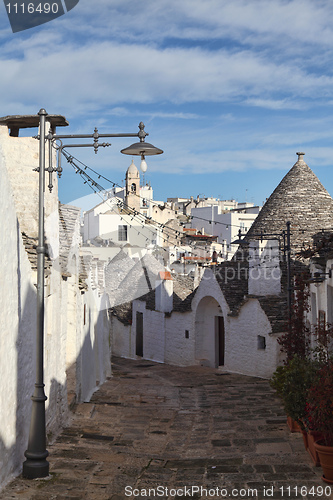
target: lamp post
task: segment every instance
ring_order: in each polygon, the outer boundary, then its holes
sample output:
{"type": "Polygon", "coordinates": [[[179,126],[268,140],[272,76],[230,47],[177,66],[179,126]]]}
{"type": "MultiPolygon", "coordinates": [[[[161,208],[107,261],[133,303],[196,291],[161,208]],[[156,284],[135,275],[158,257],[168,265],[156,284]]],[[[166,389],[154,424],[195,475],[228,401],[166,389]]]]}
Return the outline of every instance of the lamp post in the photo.
{"type": "Polygon", "coordinates": [[[52,168],[51,143],[56,140],[94,138],[93,144],[62,144],[58,153],[60,155],[63,147],[94,147],[96,154],[99,148],[108,146],[112,144],[98,142],[99,138],[110,137],[139,137],[140,141],[122,150],[122,154],[139,155],[144,162],[146,155],[152,155],[163,154],[162,150],[144,141],[148,134],[144,129],[144,124],[140,121],[138,133],[110,134],[99,134],[96,128],[93,134],[75,135],[58,135],[50,133],[46,136],[45,128],[47,112],[43,108],[38,112],[40,129],[39,142],[39,166],[37,170],[39,174],[39,193],[38,226],[37,269],[37,318],[36,341],[36,376],[35,389],[32,398],[32,406],[28,446],[25,455],[26,459],[23,465],[23,477],[30,479],[41,478],[49,475],[48,451],[46,449],[46,432],[45,403],[47,399],[44,389],[44,321],[44,282],[45,246],[44,223],[45,216],[44,211],[45,172],[49,172],[49,189],[52,190],[52,173],[57,171],[59,175],[62,170],[58,157],[58,167],[52,168]],[[45,168],[45,141],[49,140],[49,167],[45,168]]]}
{"type": "Polygon", "coordinates": [[[23,476],[32,479],[39,477],[46,477],[49,473],[49,464],[47,460],[48,452],[46,448],[45,402],[47,398],[44,391],[43,372],[44,321],[44,273],[45,251],[44,224],[44,196],[45,174],[45,118],[47,114],[44,108],[38,112],[40,119],[39,169],[39,203],[38,226],[37,267],[37,321],[36,344],[36,377],[35,390],[32,398],[32,408],[28,447],[25,453],[26,459],[23,465],[23,476]]]}

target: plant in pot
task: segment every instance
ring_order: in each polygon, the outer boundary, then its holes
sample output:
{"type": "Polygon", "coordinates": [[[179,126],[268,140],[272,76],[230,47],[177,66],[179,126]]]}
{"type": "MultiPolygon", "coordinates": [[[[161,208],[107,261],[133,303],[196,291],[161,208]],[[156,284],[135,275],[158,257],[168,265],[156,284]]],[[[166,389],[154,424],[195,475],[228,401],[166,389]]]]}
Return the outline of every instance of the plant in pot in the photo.
{"type": "Polygon", "coordinates": [[[321,433],[321,438],[315,442],[314,446],[318,455],[324,473],[323,480],[333,485],[333,359],[331,358],[321,365],[316,374],[315,378],[308,391],[305,420],[310,429],[314,430],[321,433]]]}
{"type": "Polygon", "coordinates": [[[305,430],[303,421],[306,415],[306,406],[308,391],[314,379],[315,373],[315,364],[308,358],[302,358],[296,355],[283,366],[278,367],[273,376],[270,382],[271,386],[275,389],[277,393],[281,398],[287,415],[298,424],[301,430],[305,430]]]}

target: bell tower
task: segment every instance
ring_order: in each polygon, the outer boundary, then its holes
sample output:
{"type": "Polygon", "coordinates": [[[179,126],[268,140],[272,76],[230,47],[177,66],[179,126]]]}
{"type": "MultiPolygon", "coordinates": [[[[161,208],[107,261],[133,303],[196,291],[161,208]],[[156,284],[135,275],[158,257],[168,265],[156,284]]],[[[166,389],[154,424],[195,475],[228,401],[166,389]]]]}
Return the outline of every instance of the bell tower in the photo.
{"type": "Polygon", "coordinates": [[[132,162],[128,169],[126,173],[126,196],[125,201],[126,205],[135,210],[139,212],[140,210],[140,175],[139,171],[135,165],[133,159],[132,162]]]}

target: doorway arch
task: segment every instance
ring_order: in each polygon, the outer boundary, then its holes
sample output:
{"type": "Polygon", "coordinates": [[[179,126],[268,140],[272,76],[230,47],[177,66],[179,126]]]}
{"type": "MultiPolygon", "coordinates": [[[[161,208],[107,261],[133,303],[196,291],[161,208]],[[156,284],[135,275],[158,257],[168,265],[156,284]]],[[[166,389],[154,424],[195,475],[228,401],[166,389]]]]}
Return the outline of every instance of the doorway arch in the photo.
{"type": "Polygon", "coordinates": [[[224,318],[219,303],[211,296],[206,296],[200,300],[196,310],[195,321],[195,359],[211,367],[215,367],[216,368],[224,365],[225,352],[225,337],[224,318]]]}

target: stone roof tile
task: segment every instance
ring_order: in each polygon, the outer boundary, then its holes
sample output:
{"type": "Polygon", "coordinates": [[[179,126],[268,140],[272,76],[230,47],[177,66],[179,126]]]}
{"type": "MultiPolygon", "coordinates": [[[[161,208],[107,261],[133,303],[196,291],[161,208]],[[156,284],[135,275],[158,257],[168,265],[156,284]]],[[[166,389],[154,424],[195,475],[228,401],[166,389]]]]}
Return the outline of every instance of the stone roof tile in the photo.
{"type": "Polygon", "coordinates": [[[299,159],[281,181],[266,202],[252,225],[245,238],[247,240],[258,237],[261,233],[282,233],[286,228],[287,221],[291,221],[291,243],[292,249],[297,251],[306,244],[310,243],[312,235],[318,232],[319,230],[333,227],[333,199],[310,168],[308,166],[303,159],[304,153],[298,153],[299,159]]]}

